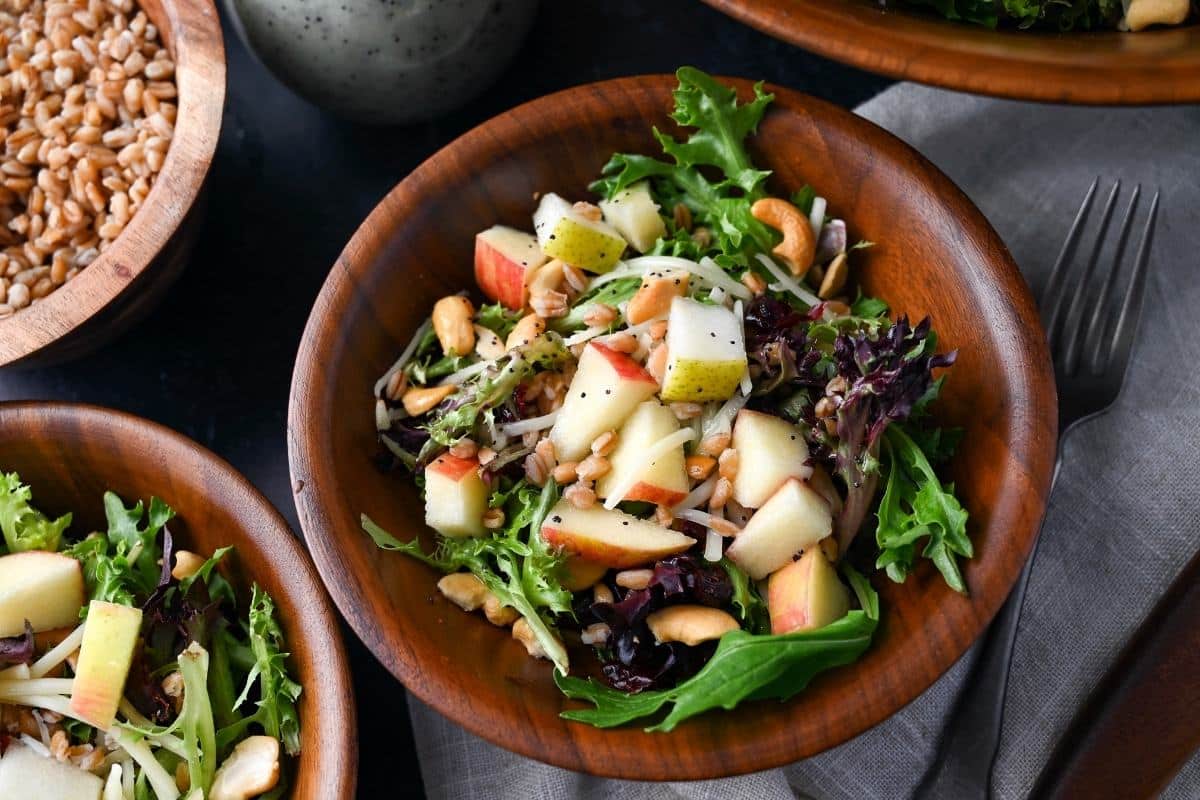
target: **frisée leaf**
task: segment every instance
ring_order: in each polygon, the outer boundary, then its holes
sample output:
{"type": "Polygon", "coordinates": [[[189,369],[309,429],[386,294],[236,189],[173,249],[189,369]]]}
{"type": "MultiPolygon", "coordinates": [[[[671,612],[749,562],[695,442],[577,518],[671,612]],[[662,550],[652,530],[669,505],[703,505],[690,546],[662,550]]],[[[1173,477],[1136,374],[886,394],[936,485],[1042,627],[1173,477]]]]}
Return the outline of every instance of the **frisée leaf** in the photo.
{"type": "Polygon", "coordinates": [[[0,547],[0,555],[6,550],[14,553],[32,550],[58,550],[63,532],[71,523],[73,516],[69,513],[53,521],[31,505],[32,493],[30,487],[22,483],[18,474],[14,473],[0,473],[0,531],[3,535],[3,543],[0,547]]]}

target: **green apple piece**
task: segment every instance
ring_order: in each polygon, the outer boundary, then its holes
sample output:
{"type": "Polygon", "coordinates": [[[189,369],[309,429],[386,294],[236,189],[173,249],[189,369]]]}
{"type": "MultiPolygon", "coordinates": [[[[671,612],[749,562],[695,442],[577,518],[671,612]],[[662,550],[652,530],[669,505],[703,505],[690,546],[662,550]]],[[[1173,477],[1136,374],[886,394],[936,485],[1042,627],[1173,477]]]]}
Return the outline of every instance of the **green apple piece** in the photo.
{"type": "Polygon", "coordinates": [[[739,455],[739,468],[733,482],[733,497],[741,505],[748,508],[760,508],[788,478],[809,479],[814,469],[808,464],[809,450],[801,431],[791,422],[776,416],[743,408],[738,414],[733,428],[732,445],[739,455]]]}
{"type": "Polygon", "coordinates": [[[460,458],[446,452],[429,464],[425,471],[426,524],[445,536],[455,538],[481,536],[486,533],[482,518],[488,507],[488,489],[479,474],[479,462],[477,458],[460,458]]]}
{"type": "Polygon", "coordinates": [[[68,556],[44,551],[27,551],[0,557],[0,637],[16,636],[24,632],[25,619],[29,621],[35,632],[78,625],[79,612],[84,603],[84,581],[80,562],[68,556]]]}
{"type": "Polygon", "coordinates": [[[659,505],[672,506],[684,499],[690,489],[682,444],[648,464],[644,457],[648,448],[679,430],[679,423],[673,412],[657,400],[652,399],[640,403],[618,431],[617,446],[609,457],[611,468],[599,480],[596,486],[597,496],[605,499],[615,487],[632,486],[624,495],[624,500],[650,502],[659,505]]]}
{"type": "Polygon", "coordinates": [[[665,237],[667,232],[663,219],[659,214],[659,207],[651,197],[648,182],[640,181],[619,192],[610,200],[603,200],[599,204],[606,221],[640,253],[645,253],[653,248],[658,239],[665,237]]]}
{"type": "Polygon", "coordinates": [[[554,445],[559,461],[578,461],[585,457],[595,439],[606,431],[617,430],[638,405],[653,396],[658,391],[658,383],[642,366],[625,354],[594,341],[587,345],[580,357],[577,369],[549,436],[554,445]]]}
{"type": "Polygon", "coordinates": [[[804,552],[800,559],[790,563],[773,573],[768,582],[767,602],[771,625],[771,633],[776,635],[821,628],[845,616],[849,612],[850,598],[848,588],[840,581],[836,569],[825,555],[821,547],[814,547],[804,552]]]}
{"type": "Polygon", "coordinates": [[[759,580],[788,564],[795,555],[812,547],[832,533],[832,516],[828,502],[817,492],[801,481],[793,478],[787,480],[749,520],[726,551],[726,555],[755,580],[759,580]]]}
{"type": "Polygon", "coordinates": [[[533,217],[534,227],[542,252],[551,258],[556,258],[566,263],[594,273],[608,272],[618,262],[626,247],[626,242],[613,227],[601,221],[593,221],[573,210],[572,204],[556,194],[550,193],[542,197],[533,217]]]}
{"type": "Polygon", "coordinates": [[[704,304],[689,298],[679,297],[672,300],[667,337],[668,359],[661,395],[666,402],[698,402],[721,401],[729,399],[737,389],[748,365],[741,322],[734,313],[723,306],[704,304]]]}
{"type": "Polygon", "coordinates": [[[38,754],[26,746],[14,744],[7,749],[0,761],[0,798],[16,800],[20,798],[34,799],[41,798],[56,800],[100,800],[104,782],[101,778],[71,764],[38,754]]]}
{"type": "Polygon", "coordinates": [[[81,719],[102,730],[106,730],[113,724],[139,636],[142,619],[141,609],[100,601],[91,601],[77,664],[70,705],[72,711],[81,719]]]}

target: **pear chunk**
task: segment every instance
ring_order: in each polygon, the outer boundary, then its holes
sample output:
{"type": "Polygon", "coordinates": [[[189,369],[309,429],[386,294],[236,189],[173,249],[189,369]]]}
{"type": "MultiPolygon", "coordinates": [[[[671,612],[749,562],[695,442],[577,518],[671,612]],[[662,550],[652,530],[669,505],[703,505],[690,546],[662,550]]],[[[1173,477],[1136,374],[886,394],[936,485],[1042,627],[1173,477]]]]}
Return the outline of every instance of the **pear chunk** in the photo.
{"type": "Polygon", "coordinates": [[[575,211],[571,204],[557,194],[551,193],[543,196],[533,217],[535,232],[542,252],[551,258],[556,258],[566,263],[594,273],[608,272],[618,262],[626,247],[626,242],[614,228],[604,222],[590,219],[575,211]]]}
{"type": "Polygon", "coordinates": [[[659,213],[659,207],[652,199],[647,181],[639,181],[618,192],[611,200],[603,200],[599,204],[606,221],[640,253],[645,253],[651,249],[659,238],[665,237],[667,232],[663,219],[659,213]]]}
{"type": "Polygon", "coordinates": [[[707,305],[683,296],[672,300],[666,340],[668,359],[661,395],[665,402],[698,402],[721,401],[729,399],[737,389],[747,366],[742,324],[733,312],[720,305],[707,305]]]}

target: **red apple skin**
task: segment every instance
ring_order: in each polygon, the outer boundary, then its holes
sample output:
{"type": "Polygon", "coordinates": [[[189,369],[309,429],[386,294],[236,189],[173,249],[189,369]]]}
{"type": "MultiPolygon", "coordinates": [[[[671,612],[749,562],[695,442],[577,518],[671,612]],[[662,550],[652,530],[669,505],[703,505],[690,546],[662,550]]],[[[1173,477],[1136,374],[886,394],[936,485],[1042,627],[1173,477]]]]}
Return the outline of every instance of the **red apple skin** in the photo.
{"type": "Polygon", "coordinates": [[[627,355],[612,349],[601,343],[594,341],[588,344],[606,359],[616,374],[622,379],[649,383],[657,387],[657,381],[640,365],[627,355]]]}
{"type": "Polygon", "coordinates": [[[643,550],[634,550],[618,547],[593,539],[580,537],[570,532],[543,525],[541,535],[550,545],[561,548],[565,552],[614,569],[623,569],[648,564],[689,549],[694,541],[671,547],[648,548],[643,550]]]}
{"type": "Polygon", "coordinates": [[[672,490],[659,486],[638,481],[625,496],[624,500],[647,502],[669,507],[677,504],[686,497],[685,493],[672,490]]]}
{"type": "Polygon", "coordinates": [[[849,609],[849,593],[838,579],[835,569],[819,547],[805,552],[803,556],[773,573],[768,580],[767,600],[772,634],[777,635],[822,627],[831,623],[845,615],[849,609]]]}
{"type": "Polygon", "coordinates": [[[445,453],[429,464],[427,469],[447,477],[456,482],[460,481],[470,472],[480,467],[476,458],[466,459],[457,457],[449,453],[445,453]]]}
{"type": "Polygon", "coordinates": [[[524,253],[508,254],[496,244],[508,233],[502,226],[495,226],[476,235],[474,265],[476,283],[485,295],[511,309],[520,310],[525,306],[528,298],[528,283],[536,269],[546,262],[546,257],[536,248],[530,252],[533,257],[523,258],[524,253]]]}

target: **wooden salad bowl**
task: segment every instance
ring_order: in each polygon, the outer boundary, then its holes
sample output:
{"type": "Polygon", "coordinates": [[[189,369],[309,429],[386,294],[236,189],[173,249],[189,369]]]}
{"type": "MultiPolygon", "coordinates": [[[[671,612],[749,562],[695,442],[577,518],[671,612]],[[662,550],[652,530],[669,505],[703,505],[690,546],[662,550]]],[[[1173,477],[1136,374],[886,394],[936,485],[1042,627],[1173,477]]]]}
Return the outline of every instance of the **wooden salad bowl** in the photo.
{"type": "Polygon", "coordinates": [[[1200,25],[1194,24],[1131,33],[1108,31],[1062,33],[1038,30],[993,30],[967,23],[951,22],[923,10],[904,7],[894,0],[884,9],[877,0],[704,0],[707,4],[767,34],[835,60],[898,79],[910,80],[962,91],[1016,99],[1091,105],[1132,105],[1200,103],[1200,25]]]}
{"type": "MultiPolygon", "coordinates": [[[[963,447],[948,471],[967,509],[978,556],[964,568],[971,597],[955,595],[927,562],[901,587],[875,574],[884,609],[874,646],[857,664],[823,674],[803,693],[787,703],[745,703],[732,712],[715,711],[687,721],[670,734],[648,734],[635,725],[604,731],[558,717],[569,704],[555,687],[549,662],[532,660],[507,631],[459,610],[438,594],[435,571],[401,554],[380,552],[359,526],[364,512],[403,541],[418,536],[431,546],[417,490],[405,474],[380,470],[373,412],[372,384],[393,362],[438,298],[472,285],[473,234],[497,222],[529,229],[535,191],[580,198],[614,151],[659,154],[650,126],[671,130],[673,76],[648,76],[582,86],[525,104],[470,131],[423,163],[379,204],[344,249],[316,302],[299,351],[290,401],[289,452],[300,521],[318,569],[347,620],[380,661],[419,698],[479,736],[522,754],[570,769],[631,779],[702,779],[761,770],[820,752],[875,726],[921,693],[963,654],[1000,607],[1032,546],[1050,483],[1057,419],[1052,371],[1032,298],[1003,243],[970,201],[926,159],[879,127],[831,105],[780,87],[752,148],[757,165],[773,170],[778,191],[811,183],[858,237],[879,243],[863,253],[856,269],[866,290],[916,318],[932,313],[943,347],[961,350],[937,412],[941,422],[966,428],[963,447]]],[[[751,83],[735,81],[744,100],[751,83]]]]}
{"type": "Polygon", "coordinates": [[[229,464],[187,438],[160,425],[120,412],[77,403],[0,403],[0,472],[17,471],[34,492],[34,503],[52,517],[71,511],[75,516],[68,535],[77,536],[106,528],[102,500],[105,490],[115,491],[128,504],[158,496],[179,514],[169,525],[178,545],[207,554],[224,545],[235,546],[222,568],[243,599],[248,600],[251,583],[257,583],[273,597],[291,656],[289,662],[303,690],[299,703],[301,746],[288,796],[297,800],[350,800],[355,795],[357,755],[354,698],[338,620],[308,556],[272,504],[229,464]]]}
{"type": "Polygon", "coordinates": [[[139,5],[158,29],[176,64],[176,79],[179,95],[177,120],[165,162],[144,204],[113,243],[96,260],[48,297],[0,322],[0,367],[16,364],[28,367],[68,361],[95,350],[129,327],[156,304],[182,270],[198,231],[201,191],[218,143],[225,93],[225,56],[220,22],[212,0],[139,0],[139,5]]]}

